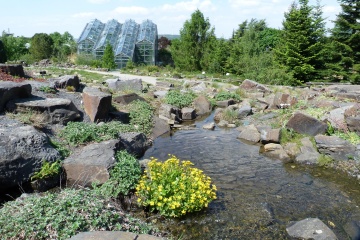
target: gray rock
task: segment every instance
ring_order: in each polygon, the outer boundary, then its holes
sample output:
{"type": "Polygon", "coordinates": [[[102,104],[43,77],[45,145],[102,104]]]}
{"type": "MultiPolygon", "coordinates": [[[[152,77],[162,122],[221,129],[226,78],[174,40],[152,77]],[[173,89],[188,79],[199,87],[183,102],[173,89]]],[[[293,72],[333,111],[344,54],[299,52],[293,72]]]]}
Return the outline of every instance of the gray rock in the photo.
{"type": "Polygon", "coordinates": [[[196,113],[195,109],[186,107],[181,109],[182,117],[183,120],[194,120],[196,117],[196,113]]]}
{"type": "Polygon", "coordinates": [[[159,117],[162,116],[168,119],[169,119],[173,120],[177,122],[181,122],[182,121],[181,116],[181,110],[178,108],[174,106],[167,104],[161,104],[160,108],[159,109],[159,117]]]}
{"type": "Polygon", "coordinates": [[[44,133],[40,132],[31,126],[8,126],[6,127],[0,127],[0,189],[4,189],[14,187],[30,181],[30,177],[36,172],[40,170],[42,165],[43,161],[53,162],[61,158],[60,153],[50,145],[48,137],[44,133]]]}
{"type": "Polygon", "coordinates": [[[351,116],[346,118],[346,123],[349,130],[357,133],[360,134],[360,116],[351,116]]]}
{"type": "Polygon", "coordinates": [[[210,130],[214,130],[215,128],[215,123],[213,122],[206,124],[203,125],[203,129],[210,130]]]}
{"type": "Polygon", "coordinates": [[[0,81],[0,112],[2,112],[6,105],[8,101],[15,99],[22,98],[29,98],[31,95],[32,88],[30,84],[22,83],[18,83],[7,81],[0,81]]]}
{"type": "Polygon", "coordinates": [[[111,107],[112,95],[107,93],[101,92],[99,89],[95,88],[85,87],[83,91],[83,100],[84,108],[86,113],[90,118],[91,121],[94,122],[101,120],[103,120],[107,118],[111,107]]]}
{"type": "Polygon", "coordinates": [[[329,121],[332,126],[336,129],[344,130],[346,128],[345,117],[344,115],[346,110],[351,108],[355,105],[353,104],[351,105],[338,108],[332,110],[321,119],[329,121]]]}
{"type": "Polygon", "coordinates": [[[219,120],[221,121],[217,124],[219,128],[220,127],[227,127],[228,123],[229,125],[228,121],[224,120],[219,120]]]}
{"type": "Polygon", "coordinates": [[[204,82],[201,82],[196,85],[192,87],[191,86],[191,90],[198,93],[203,92],[205,92],[207,88],[204,82]]]}
{"type": "Polygon", "coordinates": [[[130,232],[116,231],[94,231],[90,232],[82,232],[70,238],[69,240],[159,240],[163,238],[161,238],[146,234],[138,234],[130,232]]]}
{"type": "Polygon", "coordinates": [[[194,104],[193,104],[195,108],[197,116],[198,115],[202,115],[210,113],[212,109],[211,103],[210,102],[205,96],[201,95],[194,100],[194,104]]]}
{"type": "Polygon", "coordinates": [[[130,91],[141,92],[143,89],[142,79],[131,79],[127,80],[115,79],[109,79],[104,82],[108,85],[108,88],[114,91],[130,91]]]}
{"type": "Polygon", "coordinates": [[[344,225],[344,229],[350,238],[352,240],[359,240],[360,238],[360,221],[350,220],[344,225]]]}
{"type": "Polygon", "coordinates": [[[215,110],[214,117],[214,121],[218,121],[222,120],[223,116],[224,109],[222,108],[218,108],[216,109],[215,110]]]}
{"type": "Polygon", "coordinates": [[[267,93],[270,92],[271,92],[271,90],[265,86],[254,81],[247,79],[245,79],[240,86],[240,88],[247,90],[255,90],[267,93]]]}
{"type": "Polygon", "coordinates": [[[120,133],[119,135],[120,145],[121,149],[124,149],[129,153],[135,156],[135,157],[139,157],[143,156],[143,155],[149,146],[150,144],[145,134],[144,133],[134,132],[129,132],[127,133],[120,133]]]}
{"type": "Polygon", "coordinates": [[[252,123],[251,125],[244,127],[246,128],[242,131],[240,133],[237,138],[246,140],[251,142],[256,143],[260,141],[260,134],[257,129],[252,123]]]}
{"type": "Polygon", "coordinates": [[[261,137],[261,141],[263,144],[270,143],[280,143],[280,137],[281,129],[263,129],[260,131],[261,137]]]}
{"type": "Polygon", "coordinates": [[[322,221],[317,218],[306,218],[306,219],[296,222],[290,223],[286,228],[287,233],[292,237],[295,238],[299,239],[326,240],[337,240],[336,236],[330,228],[325,225],[322,221]]]}
{"type": "Polygon", "coordinates": [[[340,138],[336,136],[317,135],[315,138],[316,144],[319,152],[326,155],[330,156],[332,159],[340,161],[345,161],[353,158],[358,157],[356,151],[356,147],[349,142],[340,138]]]}
{"type": "Polygon", "coordinates": [[[161,98],[165,97],[168,92],[169,91],[156,91],[153,93],[155,98],[161,98]]]}
{"type": "Polygon", "coordinates": [[[263,146],[263,154],[268,157],[281,160],[285,162],[289,162],[292,160],[280,144],[270,143],[263,146]]]}
{"type": "Polygon", "coordinates": [[[300,112],[296,112],[289,120],[287,124],[286,123],[286,127],[294,130],[299,133],[308,135],[313,136],[320,134],[324,134],[326,132],[327,128],[327,124],[318,120],[317,119],[307,115],[300,112]]]}
{"type": "Polygon", "coordinates": [[[300,154],[297,155],[295,159],[296,162],[303,164],[309,164],[314,165],[318,163],[318,160],[320,156],[319,152],[317,151],[308,137],[301,139],[302,146],[300,148],[300,154]]]}
{"type": "Polygon", "coordinates": [[[286,143],[284,147],[283,147],[285,151],[289,156],[289,157],[293,159],[298,155],[300,154],[300,149],[296,143],[293,143],[289,142],[291,143],[286,143]]]}
{"type": "Polygon", "coordinates": [[[286,108],[292,106],[297,103],[297,98],[285,93],[277,92],[275,95],[272,105],[277,107],[278,108],[286,108]]]}
{"type": "Polygon", "coordinates": [[[225,108],[236,103],[235,102],[233,99],[228,99],[230,100],[217,101],[216,103],[217,107],[225,108]]]}
{"type": "Polygon", "coordinates": [[[139,94],[133,93],[129,93],[131,94],[126,94],[118,96],[117,96],[113,98],[114,102],[116,102],[120,104],[127,105],[132,102],[136,100],[144,101],[146,100],[138,95],[139,94]]]}
{"type": "Polygon", "coordinates": [[[151,138],[154,139],[155,139],[160,136],[166,133],[170,132],[170,126],[168,121],[160,118],[158,117],[154,117],[154,126],[152,130],[151,138]]]}
{"type": "Polygon", "coordinates": [[[237,111],[237,117],[238,119],[242,119],[252,114],[252,109],[250,105],[243,105],[245,106],[241,106],[237,111]]]}
{"type": "Polygon", "coordinates": [[[79,89],[80,85],[80,80],[78,76],[76,75],[66,75],[58,78],[53,78],[48,80],[50,84],[50,87],[52,87],[64,89],[69,86],[74,87],[75,90],[79,89]]]}

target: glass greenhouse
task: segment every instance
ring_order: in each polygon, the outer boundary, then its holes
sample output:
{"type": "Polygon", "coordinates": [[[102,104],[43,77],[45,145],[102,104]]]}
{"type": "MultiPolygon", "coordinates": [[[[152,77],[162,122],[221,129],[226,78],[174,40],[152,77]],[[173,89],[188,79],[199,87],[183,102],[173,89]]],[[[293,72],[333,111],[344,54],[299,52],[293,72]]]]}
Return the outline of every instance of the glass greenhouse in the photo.
{"type": "Polygon", "coordinates": [[[115,60],[119,68],[124,68],[129,60],[138,63],[142,63],[148,65],[156,65],[156,60],[158,40],[157,25],[150,20],[146,20],[139,24],[132,20],[127,20],[123,25],[114,19],[109,21],[105,24],[95,18],[92,22],[87,23],[78,41],[78,54],[90,54],[99,59],[103,56],[104,50],[107,43],[110,43],[114,50],[115,60]]]}

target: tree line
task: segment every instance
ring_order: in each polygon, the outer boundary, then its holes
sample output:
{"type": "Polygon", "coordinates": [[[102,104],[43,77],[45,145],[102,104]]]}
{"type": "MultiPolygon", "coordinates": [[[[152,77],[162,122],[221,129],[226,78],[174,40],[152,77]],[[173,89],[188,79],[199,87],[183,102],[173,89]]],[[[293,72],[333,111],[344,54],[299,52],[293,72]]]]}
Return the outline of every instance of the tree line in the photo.
{"type": "MultiPolygon", "coordinates": [[[[310,81],[349,81],[353,83],[360,83],[360,0],[339,0],[342,11],[337,15],[333,29],[326,29],[321,6],[319,2],[315,5],[309,5],[309,0],[297,0],[291,4],[288,11],[284,13],[284,17],[281,29],[272,28],[267,26],[266,20],[254,19],[243,21],[233,33],[230,39],[217,38],[208,18],[205,18],[200,10],[196,10],[184,24],[180,31],[180,38],[171,40],[161,36],[158,42],[158,60],[164,65],[169,65],[180,71],[188,71],[192,72],[203,71],[220,75],[230,74],[235,75],[243,79],[250,79],[269,84],[297,85],[310,81]]],[[[35,34],[32,38],[14,37],[3,32],[0,38],[0,62],[23,60],[29,63],[47,58],[57,61],[66,61],[70,55],[76,53],[76,43],[71,35],[67,32],[61,34],[56,32],[48,35],[43,33],[35,34]]],[[[112,48],[108,43],[102,60],[91,61],[98,67],[115,68],[114,55],[112,48]]],[[[83,56],[78,56],[77,60],[81,60],[83,56]]]]}

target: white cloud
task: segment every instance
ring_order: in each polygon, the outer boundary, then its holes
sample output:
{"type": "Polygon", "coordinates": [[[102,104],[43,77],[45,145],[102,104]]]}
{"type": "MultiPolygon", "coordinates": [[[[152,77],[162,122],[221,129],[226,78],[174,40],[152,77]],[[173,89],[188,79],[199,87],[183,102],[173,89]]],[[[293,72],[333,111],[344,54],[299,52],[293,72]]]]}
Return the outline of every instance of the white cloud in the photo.
{"type": "Polygon", "coordinates": [[[77,13],[72,15],[72,17],[77,18],[88,18],[96,16],[97,14],[93,12],[83,12],[81,13],[77,13]]]}
{"type": "Polygon", "coordinates": [[[339,6],[324,6],[323,9],[322,8],[324,14],[336,14],[340,12],[341,11],[341,7],[339,6]]]}
{"type": "Polygon", "coordinates": [[[117,14],[137,15],[146,15],[150,13],[150,10],[146,8],[137,6],[131,6],[129,7],[117,7],[113,12],[117,14]]]}
{"type": "Polygon", "coordinates": [[[251,7],[256,7],[261,5],[261,2],[258,0],[229,0],[229,2],[231,6],[232,7],[236,8],[251,7]]]}
{"type": "Polygon", "coordinates": [[[93,4],[101,4],[109,2],[111,0],[89,0],[87,1],[93,4]]]}

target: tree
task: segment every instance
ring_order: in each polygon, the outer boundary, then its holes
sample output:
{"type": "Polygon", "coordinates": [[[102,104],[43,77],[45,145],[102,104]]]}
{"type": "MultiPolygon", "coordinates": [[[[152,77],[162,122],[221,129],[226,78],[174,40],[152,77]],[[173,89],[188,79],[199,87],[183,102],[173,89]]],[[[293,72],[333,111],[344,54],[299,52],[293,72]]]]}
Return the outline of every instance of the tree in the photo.
{"type": "Polygon", "coordinates": [[[197,10],[191,15],[191,19],[186,21],[183,27],[180,31],[180,38],[172,41],[171,49],[171,53],[176,67],[183,70],[191,71],[195,71],[202,70],[202,61],[203,57],[207,52],[212,50],[213,43],[214,39],[216,40],[214,33],[214,28],[211,27],[209,20],[204,18],[203,14],[198,10],[197,10]]]}
{"type": "Polygon", "coordinates": [[[58,32],[50,33],[50,37],[52,38],[54,44],[53,45],[53,52],[52,54],[55,59],[59,61],[66,61],[69,55],[75,52],[76,52],[76,44],[73,37],[70,33],[66,32],[62,35],[58,32]]]}
{"type": "Polygon", "coordinates": [[[339,0],[342,11],[337,17],[335,21],[335,25],[332,31],[332,37],[340,43],[348,45],[352,50],[351,56],[354,60],[356,64],[360,63],[360,0],[339,0]]]}
{"type": "Polygon", "coordinates": [[[7,61],[7,57],[6,53],[5,46],[1,40],[0,41],[0,63],[5,63],[7,61]]]}
{"type": "Polygon", "coordinates": [[[5,50],[8,62],[9,61],[11,61],[22,60],[21,57],[29,53],[29,51],[27,45],[29,43],[29,39],[26,38],[22,36],[20,37],[14,37],[13,35],[9,35],[5,32],[3,31],[2,35],[0,39],[1,39],[4,45],[5,50]]]}
{"type": "Polygon", "coordinates": [[[108,42],[105,47],[104,53],[102,59],[102,66],[103,68],[114,69],[118,66],[117,65],[115,62],[115,57],[113,49],[110,43],[108,42]]]}
{"type": "Polygon", "coordinates": [[[283,30],[284,32],[282,41],[277,50],[277,58],[280,63],[286,66],[289,72],[293,73],[294,77],[302,82],[305,82],[319,78],[320,72],[324,67],[323,54],[325,35],[324,19],[321,16],[321,6],[314,7],[308,5],[309,0],[298,0],[299,5],[294,2],[291,6],[289,12],[285,12],[285,19],[283,22],[283,30]]]}
{"type": "Polygon", "coordinates": [[[32,37],[31,41],[30,52],[36,61],[49,58],[52,56],[54,43],[52,38],[47,34],[43,33],[37,33],[32,37]]]}

